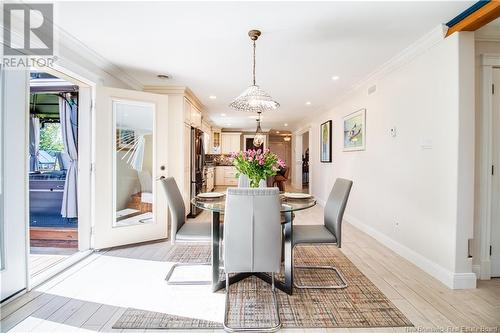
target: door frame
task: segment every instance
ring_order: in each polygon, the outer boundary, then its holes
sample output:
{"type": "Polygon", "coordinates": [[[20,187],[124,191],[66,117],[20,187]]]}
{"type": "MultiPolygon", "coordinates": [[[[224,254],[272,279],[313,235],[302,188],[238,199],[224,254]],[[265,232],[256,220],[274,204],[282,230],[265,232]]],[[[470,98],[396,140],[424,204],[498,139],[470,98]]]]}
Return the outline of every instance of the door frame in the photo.
{"type": "MultiPolygon", "coordinates": [[[[302,188],[302,167],[298,168],[299,161],[296,161],[296,142],[301,141],[301,145],[303,145],[303,135],[307,132],[309,136],[309,153],[311,157],[311,153],[312,127],[313,126],[309,125],[294,132],[292,136],[292,157],[294,168],[292,171],[292,185],[298,188],[302,188]],[[296,181],[300,178],[299,185],[296,181]],[[293,183],[295,179],[295,184],[293,183]]],[[[312,166],[311,159],[309,161],[309,178],[308,193],[312,195],[312,171],[311,164],[312,166]]],[[[300,167],[301,165],[302,161],[300,161],[300,167]]]]}
{"type": "Polygon", "coordinates": [[[474,267],[474,270],[479,279],[486,280],[491,278],[491,262],[490,257],[491,235],[492,211],[492,181],[491,168],[493,164],[493,99],[492,95],[493,73],[493,68],[500,68],[500,54],[481,54],[481,78],[480,82],[481,104],[482,120],[480,124],[481,132],[481,147],[479,151],[479,188],[478,213],[480,227],[479,244],[479,267],[474,267]]]}
{"type": "MultiPolygon", "coordinates": [[[[27,290],[31,290],[89,255],[93,252],[91,248],[91,235],[94,222],[93,191],[93,170],[95,138],[94,134],[95,130],[95,119],[94,105],[96,84],[93,82],[61,66],[55,65],[52,67],[38,67],[30,68],[29,71],[35,70],[40,70],[70,82],[78,86],[78,124],[79,128],[78,135],[78,141],[88,143],[88,145],[79,145],[78,158],[78,233],[78,251],[64,260],[34,277],[30,276],[29,266],[30,246],[29,221],[29,182],[26,175],[26,198],[27,202],[26,221],[25,225],[26,231],[26,256],[27,290]]],[[[28,123],[29,117],[27,117],[25,131],[27,136],[29,127],[28,123]]]]}

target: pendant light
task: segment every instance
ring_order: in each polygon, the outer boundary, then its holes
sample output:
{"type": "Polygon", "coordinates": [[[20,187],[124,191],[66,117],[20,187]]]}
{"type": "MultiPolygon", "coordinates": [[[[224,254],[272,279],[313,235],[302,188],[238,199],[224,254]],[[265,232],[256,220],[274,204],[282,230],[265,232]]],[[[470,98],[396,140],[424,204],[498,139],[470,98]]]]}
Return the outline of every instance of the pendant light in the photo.
{"type": "Polygon", "coordinates": [[[261,112],[258,112],[257,127],[253,142],[253,144],[255,147],[259,147],[264,143],[265,137],[265,136],[261,128],[261,120],[260,118],[261,112]]]}
{"type": "Polygon", "coordinates": [[[250,30],[248,34],[253,42],[253,84],[250,86],[234,100],[228,105],[237,111],[252,112],[263,112],[271,110],[276,110],[280,105],[266,92],[256,85],[256,41],[261,34],[260,30],[250,30]]]}

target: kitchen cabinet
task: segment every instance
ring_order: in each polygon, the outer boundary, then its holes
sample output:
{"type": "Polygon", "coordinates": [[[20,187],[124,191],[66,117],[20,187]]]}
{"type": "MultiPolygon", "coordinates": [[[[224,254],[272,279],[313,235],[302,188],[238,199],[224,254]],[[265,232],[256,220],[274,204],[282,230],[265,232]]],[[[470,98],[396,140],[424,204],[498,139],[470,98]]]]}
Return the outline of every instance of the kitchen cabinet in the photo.
{"type": "Polygon", "coordinates": [[[206,180],[207,192],[210,192],[214,190],[215,182],[215,169],[214,167],[211,167],[207,168],[207,176],[206,180]]]}
{"type": "Polygon", "coordinates": [[[193,127],[201,129],[202,127],[202,116],[201,111],[186,98],[184,98],[183,105],[183,117],[184,123],[189,125],[193,127]]]}
{"type": "Polygon", "coordinates": [[[196,128],[201,129],[202,127],[202,118],[201,111],[200,111],[193,105],[191,105],[191,110],[190,108],[191,114],[191,126],[196,128]]]}
{"type": "Polygon", "coordinates": [[[241,133],[227,132],[222,132],[221,135],[221,153],[224,154],[229,154],[233,152],[236,152],[241,150],[241,133]]]}
{"type": "Polygon", "coordinates": [[[211,154],[221,154],[221,130],[212,128],[211,137],[210,148],[211,146],[211,154]]]}
{"type": "Polygon", "coordinates": [[[237,186],[238,184],[238,179],[236,178],[236,174],[237,172],[235,167],[233,166],[217,166],[215,172],[215,184],[218,186],[237,186]]]}

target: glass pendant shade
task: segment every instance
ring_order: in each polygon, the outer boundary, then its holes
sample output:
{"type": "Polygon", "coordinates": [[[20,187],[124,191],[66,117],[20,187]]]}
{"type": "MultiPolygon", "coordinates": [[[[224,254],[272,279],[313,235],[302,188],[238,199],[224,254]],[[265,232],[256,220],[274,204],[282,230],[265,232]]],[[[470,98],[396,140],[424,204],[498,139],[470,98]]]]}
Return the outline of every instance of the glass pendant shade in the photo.
{"type": "Polygon", "coordinates": [[[228,105],[232,108],[238,111],[251,112],[263,112],[272,110],[276,110],[280,105],[278,102],[274,101],[270,95],[263,90],[257,85],[251,85],[241,94],[232,102],[228,105]]]}
{"type": "Polygon", "coordinates": [[[231,108],[237,111],[250,112],[256,112],[261,113],[266,111],[275,110],[281,105],[273,99],[269,94],[256,85],[256,41],[261,34],[261,32],[257,30],[252,30],[248,33],[253,43],[253,65],[252,70],[253,84],[248,88],[229,104],[231,108]]]}
{"type": "Polygon", "coordinates": [[[265,137],[264,133],[262,131],[260,124],[260,115],[259,113],[259,118],[257,121],[257,127],[253,142],[253,144],[255,147],[259,147],[264,143],[265,137]]]}

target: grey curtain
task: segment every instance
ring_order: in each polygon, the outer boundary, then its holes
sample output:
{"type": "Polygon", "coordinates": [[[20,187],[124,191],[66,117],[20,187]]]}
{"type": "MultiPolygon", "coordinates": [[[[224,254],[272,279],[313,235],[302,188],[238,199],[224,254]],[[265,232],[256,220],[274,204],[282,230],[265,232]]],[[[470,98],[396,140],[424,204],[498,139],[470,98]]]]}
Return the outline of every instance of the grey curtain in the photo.
{"type": "Polygon", "coordinates": [[[29,125],[29,140],[30,168],[30,172],[38,171],[38,166],[39,144],[40,126],[39,119],[31,115],[29,125]]]}
{"type": "Polygon", "coordinates": [[[76,218],[78,215],[77,198],[77,186],[78,172],[77,168],[78,164],[77,137],[77,108],[76,104],[69,102],[71,101],[69,93],[64,97],[59,97],[59,109],[61,130],[65,153],[69,156],[70,163],[66,173],[65,184],[61,211],[61,215],[66,218],[76,218]]]}

